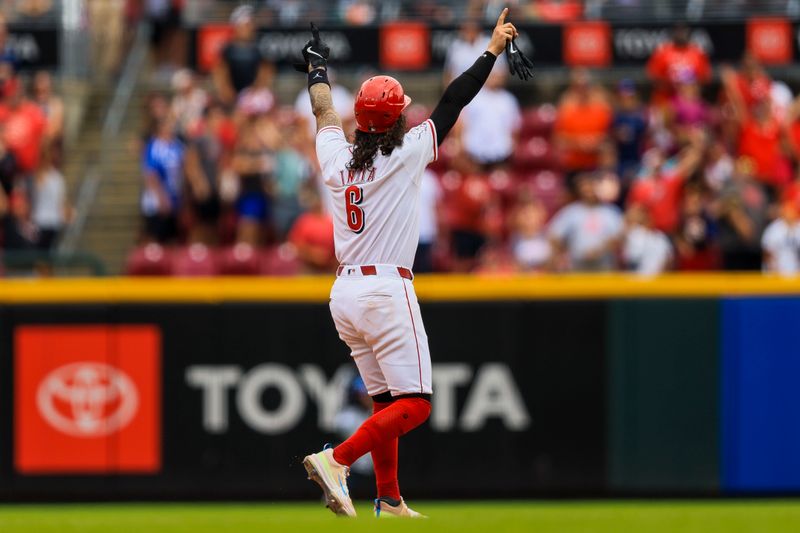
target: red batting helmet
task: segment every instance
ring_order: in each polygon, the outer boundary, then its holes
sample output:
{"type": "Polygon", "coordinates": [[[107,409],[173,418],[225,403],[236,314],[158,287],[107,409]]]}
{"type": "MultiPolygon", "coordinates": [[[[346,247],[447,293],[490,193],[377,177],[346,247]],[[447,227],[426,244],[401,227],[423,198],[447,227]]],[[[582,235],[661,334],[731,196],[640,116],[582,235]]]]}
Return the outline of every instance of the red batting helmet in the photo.
{"type": "Polygon", "coordinates": [[[387,131],[398,119],[405,108],[411,103],[411,99],[405,95],[401,84],[393,77],[383,75],[370,78],[363,83],[359,91],[355,102],[354,109],[357,130],[369,133],[381,133],[387,131]]]}

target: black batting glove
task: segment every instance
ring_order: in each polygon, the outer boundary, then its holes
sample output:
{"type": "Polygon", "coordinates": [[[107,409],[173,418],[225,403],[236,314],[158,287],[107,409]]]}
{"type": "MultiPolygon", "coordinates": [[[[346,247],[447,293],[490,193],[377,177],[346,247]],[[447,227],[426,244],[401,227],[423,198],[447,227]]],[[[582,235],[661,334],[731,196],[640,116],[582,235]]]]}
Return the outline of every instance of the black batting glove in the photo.
{"type": "Polygon", "coordinates": [[[327,64],[327,60],[330,54],[330,47],[322,41],[319,34],[319,30],[313,22],[311,24],[312,39],[307,42],[302,49],[303,63],[295,63],[294,67],[297,71],[307,73],[309,65],[313,69],[326,68],[327,64]]]}
{"type": "Polygon", "coordinates": [[[516,45],[515,38],[506,43],[506,54],[511,74],[516,76],[525,81],[533,77],[533,64],[516,45]]]}

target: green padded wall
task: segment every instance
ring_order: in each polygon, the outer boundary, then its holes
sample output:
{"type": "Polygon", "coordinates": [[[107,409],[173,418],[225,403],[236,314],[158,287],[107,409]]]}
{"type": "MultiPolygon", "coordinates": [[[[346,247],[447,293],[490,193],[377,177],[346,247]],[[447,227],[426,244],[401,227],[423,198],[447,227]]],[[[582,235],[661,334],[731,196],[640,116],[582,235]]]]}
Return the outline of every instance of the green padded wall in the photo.
{"type": "Polygon", "coordinates": [[[719,458],[719,325],[720,305],[718,299],[617,300],[609,302],[609,424],[608,463],[609,489],[619,492],[644,491],[658,493],[716,492],[720,487],[719,458]]]}

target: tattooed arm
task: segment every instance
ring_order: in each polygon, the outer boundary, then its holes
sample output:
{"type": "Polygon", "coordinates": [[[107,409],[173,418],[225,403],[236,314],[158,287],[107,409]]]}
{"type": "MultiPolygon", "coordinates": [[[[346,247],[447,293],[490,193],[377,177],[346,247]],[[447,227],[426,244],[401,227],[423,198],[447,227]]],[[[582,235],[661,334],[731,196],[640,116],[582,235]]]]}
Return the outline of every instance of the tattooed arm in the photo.
{"type": "Polygon", "coordinates": [[[309,92],[311,100],[312,111],[316,119],[317,131],[325,127],[330,126],[342,127],[342,121],[333,106],[331,88],[327,83],[316,83],[309,88],[309,92]]]}

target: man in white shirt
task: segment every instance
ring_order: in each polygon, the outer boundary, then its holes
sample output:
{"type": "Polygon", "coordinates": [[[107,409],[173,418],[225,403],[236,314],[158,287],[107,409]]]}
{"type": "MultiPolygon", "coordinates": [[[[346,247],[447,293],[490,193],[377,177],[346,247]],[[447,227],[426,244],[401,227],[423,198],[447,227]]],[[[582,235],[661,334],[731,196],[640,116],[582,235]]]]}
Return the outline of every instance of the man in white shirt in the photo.
{"type": "Polygon", "coordinates": [[[515,97],[504,87],[507,77],[506,72],[493,70],[484,87],[464,110],[462,117],[463,126],[462,140],[465,151],[475,162],[486,170],[491,170],[505,163],[513,153],[522,119],[519,105],[515,97]]]}
{"type": "MultiPolygon", "coordinates": [[[[467,19],[463,23],[456,38],[449,47],[445,58],[444,73],[444,85],[449,84],[453,79],[472,66],[476,57],[486,50],[490,40],[490,36],[482,33],[479,21],[472,19],[467,19]]],[[[507,72],[507,67],[504,56],[498,56],[492,72],[507,72]]]]}
{"type": "Polygon", "coordinates": [[[780,217],[768,225],[762,237],[762,246],[764,254],[763,267],[764,271],[778,273],[782,275],[797,275],[800,271],[800,221],[798,217],[797,206],[787,200],[782,207],[780,217]]]}
{"type": "Polygon", "coordinates": [[[432,252],[438,236],[438,206],[442,199],[443,193],[437,177],[432,171],[426,169],[423,174],[420,188],[419,211],[419,242],[417,248],[414,265],[414,272],[419,273],[433,271],[433,263],[432,252]]]}
{"type": "MultiPolygon", "coordinates": [[[[331,94],[334,108],[341,118],[348,132],[353,120],[353,113],[354,97],[350,91],[345,87],[335,82],[333,73],[329,73],[329,79],[332,83],[331,88],[331,94]]],[[[297,96],[294,107],[296,113],[305,120],[309,128],[309,132],[312,136],[316,134],[316,122],[308,95],[308,89],[303,89],[297,96]]]]}

